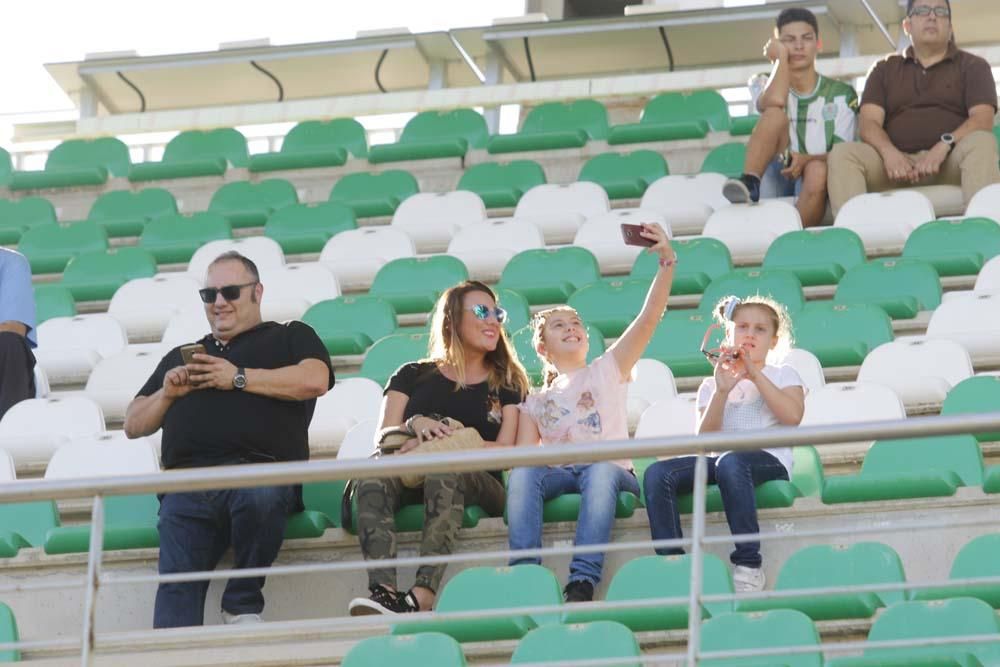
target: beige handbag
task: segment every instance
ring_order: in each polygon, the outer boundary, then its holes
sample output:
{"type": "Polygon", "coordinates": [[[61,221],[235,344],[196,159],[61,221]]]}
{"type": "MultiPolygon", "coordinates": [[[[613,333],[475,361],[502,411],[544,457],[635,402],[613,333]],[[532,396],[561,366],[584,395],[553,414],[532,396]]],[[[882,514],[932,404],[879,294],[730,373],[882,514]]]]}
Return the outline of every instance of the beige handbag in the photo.
{"type": "MultiPolygon", "coordinates": [[[[453,430],[448,436],[424,441],[411,451],[421,453],[463,450],[480,449],[484,447],[484,441],[476,429],[465,426],[455,419],[444,418],[439,421],[453,430]]],[[[400,448],[409,439],[416,436],[404,427],[385,432],[379,444],[381,450],[385,453],[391,453],[400,448]]],[[[424,482],[424,475],[406,475],[401,477],[402,484],[409,488],[419,488],[424,482]]]]}

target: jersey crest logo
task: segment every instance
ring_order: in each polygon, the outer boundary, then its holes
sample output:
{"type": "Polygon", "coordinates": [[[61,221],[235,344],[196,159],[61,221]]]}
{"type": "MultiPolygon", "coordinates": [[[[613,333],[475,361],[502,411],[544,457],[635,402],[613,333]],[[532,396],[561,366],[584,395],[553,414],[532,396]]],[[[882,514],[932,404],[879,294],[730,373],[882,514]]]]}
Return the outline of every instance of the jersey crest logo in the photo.
{"type": "Polygon", "coordinates": [[[828,103],[823,106],[822,111],[822,116],[825,121],[831,121],[836,119],[837,115],[837,105],[834,103],[828,103]]]}

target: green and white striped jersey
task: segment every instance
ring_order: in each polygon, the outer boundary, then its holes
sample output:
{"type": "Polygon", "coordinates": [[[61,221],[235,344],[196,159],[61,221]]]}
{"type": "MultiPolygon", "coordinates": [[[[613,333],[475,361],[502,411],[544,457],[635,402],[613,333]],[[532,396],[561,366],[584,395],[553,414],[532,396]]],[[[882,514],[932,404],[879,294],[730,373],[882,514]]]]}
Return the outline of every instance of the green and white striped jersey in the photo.
{"type": "MultiPolygon", "coordinates": [[[[856,137],[859,102],[857,93],[851,85],[819,74],[816,87],[810,95],[800,95],[793,89],[789,90],[786,112],[789,118],[790,149],[794,152],[816,155],[828,153],[835,143],[855,141],[856,137]]],[[[752,78],[749,83],[752,100],[751,108],[756,110],[758,100],[767,84],[769,74],[761,74],[752,78]]]]}

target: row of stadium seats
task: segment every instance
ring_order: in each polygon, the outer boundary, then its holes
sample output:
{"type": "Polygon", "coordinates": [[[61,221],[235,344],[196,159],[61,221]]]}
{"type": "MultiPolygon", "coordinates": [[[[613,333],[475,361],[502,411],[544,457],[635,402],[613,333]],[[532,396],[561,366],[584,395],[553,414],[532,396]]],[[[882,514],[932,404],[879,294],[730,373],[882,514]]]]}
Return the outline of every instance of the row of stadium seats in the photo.
{"type": "Polygon", "coordinates": [[[76,139],[66,140],[49,152],[44,171],[13,171],[7,151],[0,152],[0,184],[18,190],[105,184],[109,177],[124,177],[133,182],[224,174],[229,165],[258,172],[344,165],[349,154],[373,164],[444,157],[464,157],[470,149],[483,149],[492,154],[582,147],[592,139],[617,144],[702,138],[710,131],[748,135],[757,120],[751,117],[733,123],[723,96],[713,91],[700,91],[690,94],[664,93],[648,101],[639,123],[610,127],[605,105],[590,99],[542,104],[530,110],[517,134],[489,136],[485,118],[472,109],[419,112],[406,124],[397,143],[366,147],[365,129],[354,119],[300,122],[286,135],[280,152],[249,156],[245,137],[235,129],[191,130],[179,133],[166,145],[162,161],[132,164],[127,145],[112,136],[94,140],[76,139]]]}

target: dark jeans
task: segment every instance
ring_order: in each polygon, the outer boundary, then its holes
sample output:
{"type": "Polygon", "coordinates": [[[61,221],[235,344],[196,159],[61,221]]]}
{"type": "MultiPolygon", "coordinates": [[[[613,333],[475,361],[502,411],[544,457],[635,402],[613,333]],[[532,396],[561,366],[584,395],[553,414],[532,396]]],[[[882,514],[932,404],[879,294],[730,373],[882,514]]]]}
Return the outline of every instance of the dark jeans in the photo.
{"type": "Polygon", "coordinates": [[[15,404],[21,401],[35,396],[35,387],[34,376],[35,358],[26,338],[14,332],[6,331],[0,333],[0,419],[15,404]]]}
{"type": "MultiPolygon", "coordinates": [[[[160,500],[158,529],[160,537],[159,574],[214,570],[228,546],[233,548],[234,569],[269,567],[276,558],[282,544],[287,518],[297,503],[295,486],[273,486],[269,487],[164,494],[160,500]]],[[[154,628],[203,625],[204,606],[209,581],[178,583],[162,583],[157,590],[154,614],[154,628]]],[[[229,579],[222,597],[222,609],[231,614],[260,613],[265,605],[261,590],[265,581],[264,577],[229,579]]]]}
{"type": "MultiPolygon", "coordinates": [[[[729,529],[733,535],[759,533],[755,493],[755,487],[769,480],[788,479],[787,469],[772,454],[762,451],[748,452],[730,452],[720,460],[716,457],[707,457],[707,483],[719,485],[729,529]]],[[[647,469],[644,476],[644,496],[653,541],[683,537],[676,496],[693,491],[696,456],[687,456],[656,462],[647,469]]],[[[730,557],[733,564],[754,568],[761,567],[760,541],[739,542],[730,557]]],[[[684,550],[679,547],[655,549],[659,555],[683,554],[684,550]]]]}

